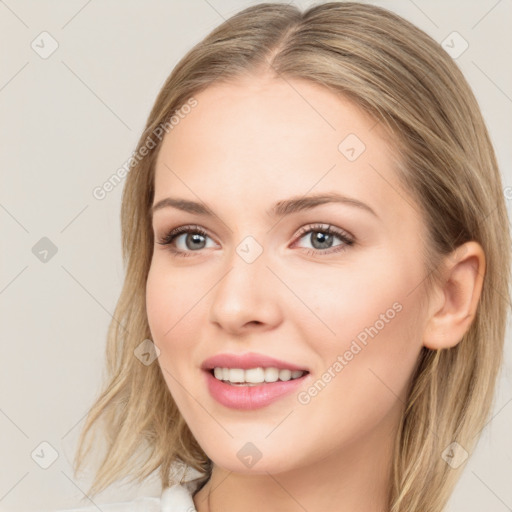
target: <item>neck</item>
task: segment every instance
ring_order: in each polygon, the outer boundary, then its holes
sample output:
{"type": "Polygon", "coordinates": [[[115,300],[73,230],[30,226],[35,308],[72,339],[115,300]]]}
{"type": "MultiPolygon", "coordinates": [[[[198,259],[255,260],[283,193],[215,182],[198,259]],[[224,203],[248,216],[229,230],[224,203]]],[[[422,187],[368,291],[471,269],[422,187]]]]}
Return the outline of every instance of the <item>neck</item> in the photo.
{"type": "Polygon", "coordinates": [[[383,429],[383,425],[373,431],[352,441],[348,447],[332,452],[311,464],[285,472],[265,472],[261,474],[246,474],[233,472],[214,465],[210,479],[194,496],[194,502],[198,512],[232,512],[242,510],[246,512],[266,511],[295,512],[317,512],[336,509],[354,512],[387,512],[390,485],[392,457],[396,428],[396,423],[393,428],[383,429]]]}

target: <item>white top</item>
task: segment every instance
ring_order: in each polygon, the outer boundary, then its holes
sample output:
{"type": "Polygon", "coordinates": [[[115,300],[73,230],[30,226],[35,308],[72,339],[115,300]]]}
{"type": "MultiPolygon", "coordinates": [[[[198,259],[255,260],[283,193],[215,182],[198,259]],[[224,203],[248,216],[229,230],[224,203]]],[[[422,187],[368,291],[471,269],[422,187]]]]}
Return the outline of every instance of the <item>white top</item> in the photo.
{"type": "Polygon", "coordinates": [[[197,512],[193,500],[192,496],[198,484],[194,482],[185,482],[182,484],[176,484],[166,488],[162,492],[161,497],[140,497],[128,502],[119,502],[103,504],[99,503],[95,505],[80,508],[66,509],[59,509],[54,512],[98,512],[98,507],[104,512],[197,512]]]}
{"type": "Polygon", "coordinates": [[[160,508],[159,512],[197,512],[193,500],[192,496],[198,485],[197,483],[189,482],[185,482],[182,484],[176,484],[170,487],[167,487],[162,493],[160,501],[160,508]]]}

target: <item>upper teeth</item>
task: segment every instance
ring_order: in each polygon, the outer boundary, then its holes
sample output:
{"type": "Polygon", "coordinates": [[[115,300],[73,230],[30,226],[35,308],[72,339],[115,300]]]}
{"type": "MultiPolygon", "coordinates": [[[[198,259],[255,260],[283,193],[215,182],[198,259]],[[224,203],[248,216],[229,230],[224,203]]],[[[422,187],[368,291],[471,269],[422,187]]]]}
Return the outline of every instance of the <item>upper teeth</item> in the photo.
{"type": "Polygon", "coordinates": [[[253,383],[274,382],[278,380],[285,381],[301,377],[305,372],[301,370],[280,369],[273,367],[264,368],[260,367],[248,369],[214,367],[214,375],[217,379],[231,382],[232,383],[238,383],[242,382],[253,383]]]}

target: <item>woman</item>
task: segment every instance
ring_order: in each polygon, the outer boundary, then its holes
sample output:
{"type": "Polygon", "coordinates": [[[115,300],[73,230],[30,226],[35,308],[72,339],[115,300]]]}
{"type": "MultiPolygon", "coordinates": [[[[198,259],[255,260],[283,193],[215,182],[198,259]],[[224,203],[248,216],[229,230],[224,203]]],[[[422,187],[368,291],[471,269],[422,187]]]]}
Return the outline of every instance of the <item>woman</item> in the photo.
{"type": "Polygon", "coordinates": [[[473,93],[451,57],[429,36],[397,15],[378,7],[356,3],[324,3],[301,12],[290,4],[261,4],[245,9],[222,24],[189,52],[174,69],[157,98],[139,142],[125,186],[122,208],[123,248],[127,273],[108,339],[109,382],[89,413],[77,458],[77,471],[83,464],[92,427],[105,427],[107,448],[90,492],[91,496],[127,474],[142,479],[159,470],[164,489],[161,500],[150,501],[165,511],[306,510],[385,512],[441,512],[488,418],[501,361],[509,301],[510,237],[500,175],[489,136],[473,93]],[[197,479],[185,479],[188,468],[196,472],[197,479]]]}

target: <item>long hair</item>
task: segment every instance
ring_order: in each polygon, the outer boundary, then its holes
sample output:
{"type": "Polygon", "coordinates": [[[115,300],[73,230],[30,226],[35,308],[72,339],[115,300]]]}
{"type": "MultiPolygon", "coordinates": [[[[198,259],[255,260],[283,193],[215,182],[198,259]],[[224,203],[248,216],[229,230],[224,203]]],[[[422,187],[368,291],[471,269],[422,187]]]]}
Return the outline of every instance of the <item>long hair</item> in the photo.
{"type": "Polygon", "coordinates": [[[213,465],[191,433],[172,398],[157,364],[145,365],[133,354],[142,341],[151,337],[146,314],[145,287],[154,245],[150,213],[154,192],[154,168],[162,137],[154,137],[164,127],[168,132],[198,92],[217,82],[269,73],[280,79],[307,79],[353,101],[382,125],[395,146],[398,178],[417,201],[430,235],[424,255],[426,284],[438,282],[441,259],[468,240],[480,243],[486,256],[486,272],[478,308],[470,328],[454,348],[435,350],[422,348],[396,437],[389,494],[390,512],[441,512],[465,466],[453,468],[442,454],[451,446],[471,453],[490,414],[502,358],[510,296],[511,239],[503,189],[495,154],[475,96],[458,67],[437,42],[403,18],[377,6],[348,2],[328,2],[301,11],[292,4],[260,4],[245,9],[228,19],[192,48],[175,67],[159,93],[139,141],[123,191],[121,215],[123,260],[127,274],[109,331],[106,350],[108,375],[104,388],[92,406],[81,434],[75,461],[75,475],[90,450],[89,433],[99,431],[107,447],[89,493],[95,494],[126,475],[141,481],[158,469],[164,488],[171,483],[174,463],[198,470],[207,480],[213,465]]]}

